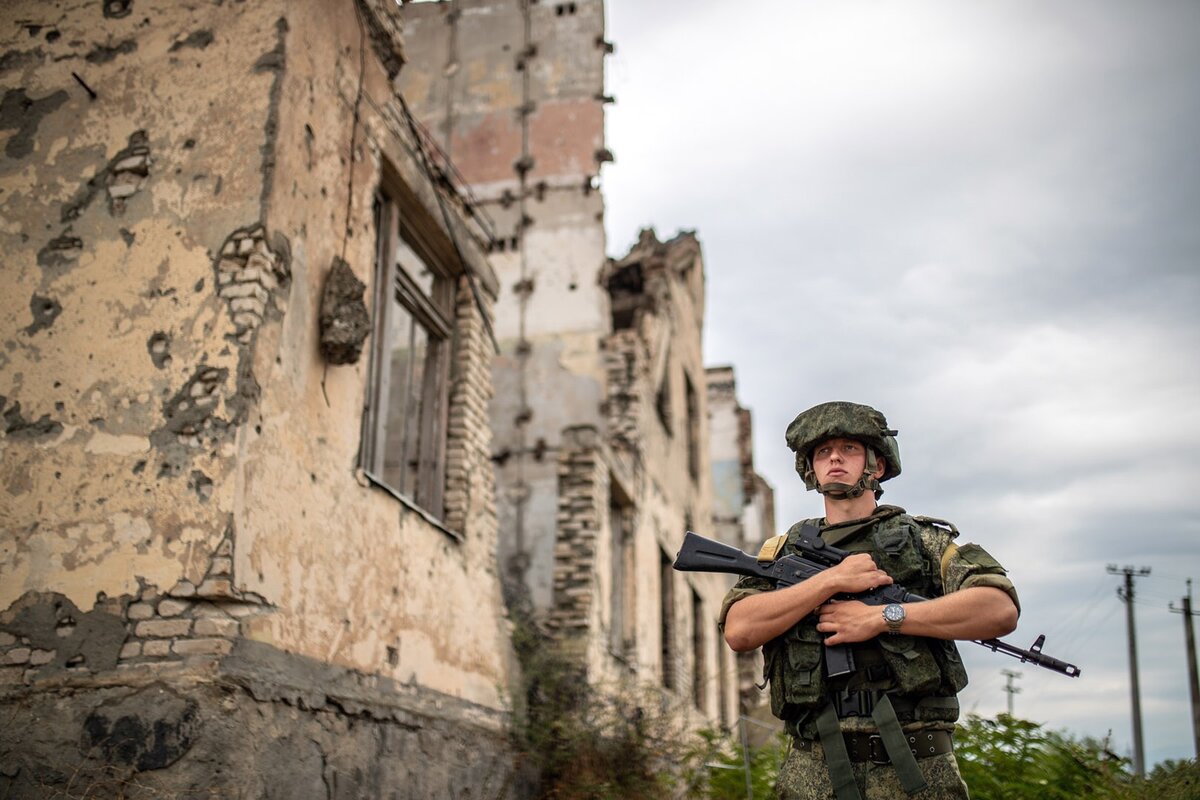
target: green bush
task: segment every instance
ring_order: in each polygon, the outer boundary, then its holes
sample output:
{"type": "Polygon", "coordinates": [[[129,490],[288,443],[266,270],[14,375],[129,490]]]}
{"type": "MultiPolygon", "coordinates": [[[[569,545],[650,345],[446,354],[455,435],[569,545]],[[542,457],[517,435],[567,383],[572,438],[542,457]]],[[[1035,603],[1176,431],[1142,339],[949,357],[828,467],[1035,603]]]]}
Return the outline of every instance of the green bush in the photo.
{"type": "Polygon", "coordinates": [[[1053,800],[1072,800],[1076,798],[1094,798],[1098,800],[1197,800],[1200,796],[1200,768],[1195,760],[1163,762],[1142,780],[1129,773],[1128,761],[1110,752],[1104,743],[1088,738],[1077,739],[1066,733],[1047,730],[1040,724],[1002,714],[993,720],[971,715],[959,727],[955,735],[956,751],[961,771],[974,800],[1024,800],[1030,798],[1053,800]]]}

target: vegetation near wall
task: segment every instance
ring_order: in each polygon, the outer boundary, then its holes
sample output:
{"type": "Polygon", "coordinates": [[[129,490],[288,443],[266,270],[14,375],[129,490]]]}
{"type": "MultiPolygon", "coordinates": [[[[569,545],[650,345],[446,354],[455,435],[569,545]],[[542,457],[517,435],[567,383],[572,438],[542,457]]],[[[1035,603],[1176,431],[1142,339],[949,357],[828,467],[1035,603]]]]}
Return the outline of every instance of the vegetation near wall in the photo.
{"type": "MultiPolygon", "coordinates": [[[[639,696],[633,689],[606,692],[587,685],[574,662],[559,645],[526,623],[516,628],[517,647],[525,676],[513,734],[525,771],[537,789],[531,796],[560,800],[624,798],[630,800],[668,797],[725,800],[773,797],[774,779],[790,743],[783,733],[767,745],[748,753],[726,732],[684,729],[656,695],[639,696]]],[[[1078,800],[1197,800],[1200,796],[1200,764],[1195,760],[1162,762],[1143,779],[1131,774],[1128,760],[1109,751],[1103,742],[1045,729],[1041,724],[1002,714],[993,720],[970,715],[955,732],[956,752],[973,800],[1078,800]]]]}

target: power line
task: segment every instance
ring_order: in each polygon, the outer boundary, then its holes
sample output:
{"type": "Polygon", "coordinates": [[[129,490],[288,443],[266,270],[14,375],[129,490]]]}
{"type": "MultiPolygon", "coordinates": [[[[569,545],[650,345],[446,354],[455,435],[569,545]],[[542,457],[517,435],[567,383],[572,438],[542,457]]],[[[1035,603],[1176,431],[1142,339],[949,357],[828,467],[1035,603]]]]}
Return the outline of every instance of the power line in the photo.
{"type": "Polygon", "coordinates": [[[1014,706],[1013,699],[1014,695],[1021,692],[1021,689],[1013,684],[1014,680],[1021,677],[1022,673],[1008,669],[1002,669],[1001,672],[1006,678],[1006,683],[1004,690],[1008,696],[1007,699],[1007,710],[1008,716],[1012,717],[1014,713],[1014,706]]]}
{"type": "Polygon", "coordinates": [[[1120,568],[1111,564],[1106,568],[1110,575],[1124,575],[1124,586],[1117,589],[1117,594],[1126,603],[1130,669],[1133,728],[1133,763],[1135,775],[1141,778],[1144,774],[1144,754],[1136,646],[1136,637],[1133,606],[1134,602],[1134,577],[1149,576],[1151,569],[1147,567],[1135,568],[1131,566],[1120,568]]]}
{"type": "Polygon", "coordinates": [[[1200,679],[1198,675],[1195,641],[1192,618],[1199,613],[1192,610],[1191,599],[1191,579],[1186,580],[1187,594],[1182,599],[1182,609],[1176,609],[1173,604],[1168,604],[1169,611],[1182,614],[1185,631],[1185,639],[1187,655],[1189,691],[1191,703],[1194,743],[1196,756],[1200,759],[1200,679]]]}

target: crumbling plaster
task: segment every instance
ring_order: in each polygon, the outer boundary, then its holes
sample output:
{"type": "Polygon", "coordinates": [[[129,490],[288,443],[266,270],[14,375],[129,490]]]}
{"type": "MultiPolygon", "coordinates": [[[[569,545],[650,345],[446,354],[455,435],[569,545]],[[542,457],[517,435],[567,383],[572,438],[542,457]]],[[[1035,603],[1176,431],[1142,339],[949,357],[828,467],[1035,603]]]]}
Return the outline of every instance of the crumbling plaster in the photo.
{"type": "Polygon", "coordinates": [[[3,522],[12,539],[0,588],[0,609],[31,589],[60,592],[81,608],[91,608],[97,597],[136,595],[140,580],[166,588],[182,578],[201,579],[232,504],[234,433],[246,416],[238,393],[239,346],[225,339],[234,326],[216,290],[215,257],[232,231],[259,219],[263,162],[238,152],[264,144],[272,73],[255,65],[277,42],[276,17],[266,5],[247,11],[140,1],[137,15],[102,20],[98,3],[8,3],[0,13],[0,49],[9,53],[3,84],[34,99],[65,93],[64,102],[9,136],[7,157],[0,162],[0,235],[10,278],[0,298],[0,391],[8,424],[0,441],[0,482],[8,494],[3,522]],[[171,429],[172,398],[205,369],[217,380],[204,388],[209,424],[197,435],[183,436],[171,429]],[[47,324],[30,326],[31,299],[44,297],[62,309],[47,324]],[[22,436],[12,420],[21,416],[54,422],[43,434],[22,436]],[[22,135],[29,144],[14,155],[12,142],[22,135]],[[147,352],[150,341],[158,341],[159,354],[147,352]],[[214,81],[214,68],[229,78],[214,81]],[[195,470],[205,481],[188,480],[195,470]]]}
{"type": "MultiPolygon", "coordinates": [[[[459,542],[386,493],[369,486],[356,468],[364,393],[368,382],[368,361],[328,368],[319,360],[317,318],[325,277],[336,256],[343,257],[373,297],[375,233],[370,209],[382,175],[393,171],[419,198],[440,228],[442,216],[428,178],[417,169],[384,66],[369,57],[360,62],[362,33],[350,8],[314,1],[289,7],[288,68],[284,74],[279,111],[279,142],[267,217],[268,228],[301,232],[293,238],[294,303],[306,325],[264,330],[256,356],[255,373],[265,376],[260,404],[262,430],[247,431],[243,443],[244,471],[237,490],[239,541],[235,561],[242,584],[288,611],[259,618],[248,630],[251,637],[321,660],[413,683],[495,707],[507,682],[507,641],[494,560],[496,524],[491,502],[490,470],[475,469],[459,542]],[[346,228],[347,192],[351,192],[350,227],[346,228]]],[[[463,285],[458,304],[466,315],[453,381],[469,380],[462,372],[491,353],[472,298],[463,285]]],[[[464,227],[455,234],[478,277],[481,296],[489,306],[498,288],[478,244],[464,227]]],[[[467,457],[486,468],[487,445],[467,457]]],[[[489,385],[471,390],[488,394],[489,385]]]]}
{"type": "MultiPolygon", "coordinates": [[[[181,582],[193,588],[212,578],[217,608],[242,609],[232,630],[296,654],[422,686],[498,709],[508,677],[509,654],[493,557],[496,530],[485,429],[468,431],[459,541],[355,473],[368,361],[327,369],[318,356],[316,319],[324,277],[335,256],[343,256],[370,291],[374,282],[372,200],[382,173],[391,168],[442,225],[434,190],[413,160],[387,76],[353,3],[306,2],[189,6],[136,0],[129,15],[102,18],[99,4],[7,4],[3,12],[4,79],[27,93],[7,102],[0,131],[29,154],[0,163],[0,236],[13,271],[0,305],[4,345],[0,352],[0,444],[5,540],[0,610],[28,592],[59,592],[80,609],[91,609],[99,597],[120,599],[112,614],[159,600],[181,582]],[[36,121],[8,111],[25,97],[54,97],[59,91],[67,98],[35,107],[36,121]],[[32,298],[59,305],[57,314],[37,316],[32,298]],[[138,143],[144,130],[146,161],[124,163],[138,143]]],[[[458,393],[489,394],[478,366],[490,346],[465,283],[459,289],[463,321],[458,393]]],[[[499,288],[480,247],[452,209],[451,223],[474,271],[486,314],[499,288]]],[[[157,627],[194,632],[202,625],[188,612],[157,627]]],[[[207,654],[229,652],[214,642],[207,654]]]]}

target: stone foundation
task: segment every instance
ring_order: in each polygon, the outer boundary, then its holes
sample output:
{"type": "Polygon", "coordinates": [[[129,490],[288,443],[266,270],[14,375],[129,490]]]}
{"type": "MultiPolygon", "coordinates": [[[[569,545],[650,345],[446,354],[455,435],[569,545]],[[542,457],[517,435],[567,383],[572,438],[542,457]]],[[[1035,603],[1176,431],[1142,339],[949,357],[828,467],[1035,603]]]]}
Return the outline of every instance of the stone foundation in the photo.
{"type": "Polygon", "coordinates": [[[503,718],[493,711],[431,691],[335,667],[282,652],[261,643],[239,640],[228,657],[207,665],[160,664],[90,676],[64,676],[23,686],[9,686],[0,693],[4,724],[0,725],[0,797],[11,798],[363,798],[499,798],[523,796],[516,782],[503,718]]]}

